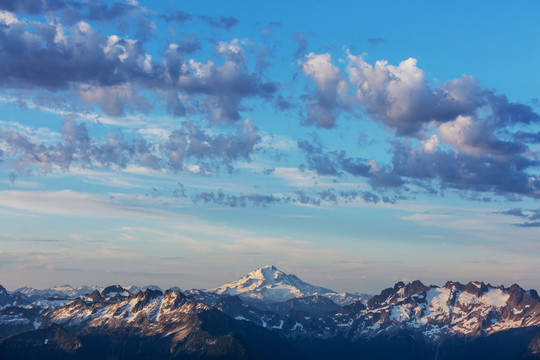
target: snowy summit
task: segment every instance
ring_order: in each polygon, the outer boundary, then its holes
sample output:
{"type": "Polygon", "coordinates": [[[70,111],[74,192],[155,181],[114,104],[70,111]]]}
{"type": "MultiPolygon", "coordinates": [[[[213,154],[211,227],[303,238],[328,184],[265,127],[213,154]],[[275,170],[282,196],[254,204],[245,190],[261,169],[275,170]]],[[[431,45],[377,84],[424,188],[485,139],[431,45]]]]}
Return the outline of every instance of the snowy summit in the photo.
{"type": "Polygon", "coordinates": [[[341,294],[326,288],[315,286],[303,281],[295,275],[284,273],[272,265],[267,265],[251,272],[237,281],[230,282],[213,289],[207,291],[222,295],[239,295],[245,298],[249,298],[263,301],[268,303],[285,301],[290,299],[316,295],[316,294],[326,296],[339,304],[352,295],[345,293],[341,294]]]}

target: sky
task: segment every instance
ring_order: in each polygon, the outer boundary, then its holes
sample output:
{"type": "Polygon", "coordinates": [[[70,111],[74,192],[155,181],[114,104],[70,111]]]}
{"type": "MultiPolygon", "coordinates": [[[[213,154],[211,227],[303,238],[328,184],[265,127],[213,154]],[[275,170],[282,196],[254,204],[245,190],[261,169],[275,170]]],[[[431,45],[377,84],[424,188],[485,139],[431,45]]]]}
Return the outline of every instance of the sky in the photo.
{"type": "Polygon", "coordinates": [[[340,0],[330,3],[307,1],[184,1],[0,0],[0,282],[5,288],[126,284],[213,288],[269,263],[310,283],[340,291],[375,293],[398,282],[419,279],[427,284],[443,285],[447,280],[466,282],[474,280],[540,289],[540,46],[540,3],[536,1],[449,2],[417,1],[360,2],[340,0]]]}

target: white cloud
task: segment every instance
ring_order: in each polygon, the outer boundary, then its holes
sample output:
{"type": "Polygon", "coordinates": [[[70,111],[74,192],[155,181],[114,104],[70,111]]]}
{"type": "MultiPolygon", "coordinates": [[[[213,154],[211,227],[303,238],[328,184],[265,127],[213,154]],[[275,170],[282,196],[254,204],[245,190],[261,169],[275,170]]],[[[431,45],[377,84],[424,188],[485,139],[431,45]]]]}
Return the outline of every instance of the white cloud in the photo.
{"type": "Polygon", "coordinates": [[[341,73],[338,67],[337,67],[332,64],[331,55],[327,53],[318,55],[311,52],[310,54],[306,55],[306,59],[302,65],[302,69],[306,75],[311,75],[316,82],[318,87],[321,92],[334,91],[336,90],[336,86],[340,83],[341,77],[341,73]]]}
{"type": "Polygon", "coordinates": [[[0,11],[0,22],[6,25],[11,25],[19,23],[19,20],[11,13],[7,11],[2,11],[4,10],[0,11]]]}
{"type": "Polygon", "coordinates": [[[433,153],[436,148],[437,150],[440,146],[440,141],[439,137],[435,134],[432,134],[428,139],[422,141],[423,147],[424,145],[424,150],[429,153],[433,153]]]}

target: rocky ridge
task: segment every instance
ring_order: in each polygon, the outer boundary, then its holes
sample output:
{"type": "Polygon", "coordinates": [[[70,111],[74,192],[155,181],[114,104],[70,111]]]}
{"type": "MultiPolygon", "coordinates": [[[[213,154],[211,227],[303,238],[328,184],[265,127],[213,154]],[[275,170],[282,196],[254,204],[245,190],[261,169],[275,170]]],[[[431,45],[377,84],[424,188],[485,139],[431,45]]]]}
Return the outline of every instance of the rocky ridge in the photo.
{"type": "MultiPolygon", "coordinates": [[[[273,267],[263,267],[235,282],[228,283],[216,289],[182,291],[148,288],[132,293],[124,287],[113,285],[72,299],[43,302],[13,302],[17,295],[0,288],[0,317],[0,338],[23,331],[34,331],[50,324],[57,324],[70,333],[80,336],[101,336],[98,334],[129,334],[143,339],[171,337],[162,350],[166,352],[174,348],[185,349],[193,337],[198,338],[196,348],[203,353],[209,349],[199,344],[201,339],[229,343],[224,338],[212,336],[200,328],[219,328],[221,323],[227,323],[228,328],[246,334],[258,328],[264,338],[273,333],[277,342],[299,343],[317,341],[343,341],[350,346],[375,339],[415,339],[430,351],[457,339],[478,339],[527,328],[527,336],[534,336],[536,327],[540,330],[540,298],[534,290],[525,290],[515,284],[509,287],[473,282],[466,284],[448,281],[444,286],[426,285],[419,281],[408,283],[399,282],[377,295],[340,305],[323,294],[338,294],[330,290],[305,283],[297,277],[285,274],[273,267]],[[261,293],[267,295],[264,302],[260,297],[261,293]],[[267,299],[286,299],[272,302],[267,299]]],[[[540,354],[537,340],[529,345],[529,358],[540,354]]]]}

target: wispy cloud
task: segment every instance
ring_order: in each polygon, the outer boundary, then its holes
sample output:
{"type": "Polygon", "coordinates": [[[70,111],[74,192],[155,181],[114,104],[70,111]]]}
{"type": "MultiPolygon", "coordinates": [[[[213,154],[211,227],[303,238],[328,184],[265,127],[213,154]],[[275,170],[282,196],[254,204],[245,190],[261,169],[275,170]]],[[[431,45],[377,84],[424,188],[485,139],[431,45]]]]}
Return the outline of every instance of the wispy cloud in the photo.
{"type": "Polygon", "coordinates": [[[85,193],[74,192],[70,190],[58,191],[25,191],[5,190],[0,192],[0,206],[11,209],[22,210],[37,214],[56,215],[71,217],[84,217],[88,216],[100,218],[121,217],[126,217],[133,216],[147,218],[179,218],[180,216],[170,212],[157,209],[148,208],[144,206],[130,205],[118,203],[108,198],[85,193]]]}

